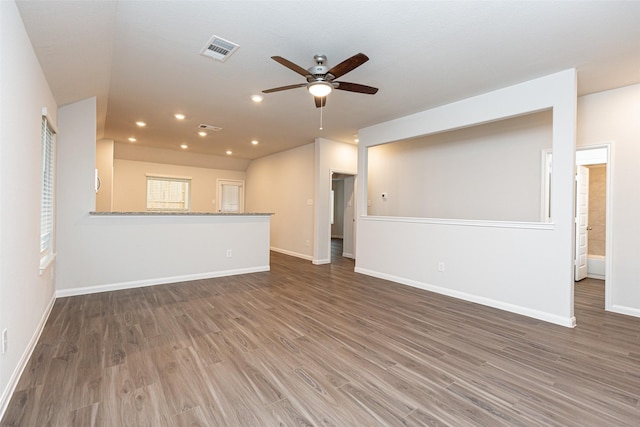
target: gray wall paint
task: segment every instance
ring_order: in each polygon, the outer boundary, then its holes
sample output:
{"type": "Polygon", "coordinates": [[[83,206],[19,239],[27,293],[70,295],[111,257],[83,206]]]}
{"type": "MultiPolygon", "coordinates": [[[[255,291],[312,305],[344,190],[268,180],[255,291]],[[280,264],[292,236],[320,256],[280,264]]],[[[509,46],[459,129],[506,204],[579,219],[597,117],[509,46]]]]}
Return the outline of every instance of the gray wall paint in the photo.
{"type": "Polygon", "coordinates": [[[368,199],[371,203],[367,214],[388,216],[519,221],[540,221],[542,180],[541,175],[542,150],[551,148],[552,115],[550,110],[448,132],[375,146],[368,149],[368,199]],[[380,196],[386,192],[386,199],[380,196]]]}

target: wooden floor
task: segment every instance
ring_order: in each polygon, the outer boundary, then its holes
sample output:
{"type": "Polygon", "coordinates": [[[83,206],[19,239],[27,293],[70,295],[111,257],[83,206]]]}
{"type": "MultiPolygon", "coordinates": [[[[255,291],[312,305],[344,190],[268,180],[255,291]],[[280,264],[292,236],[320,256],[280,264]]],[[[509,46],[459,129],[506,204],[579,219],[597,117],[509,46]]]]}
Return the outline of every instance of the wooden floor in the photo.
{"type": "Polygon", "coordinates": [[[570,329],[354,273],[353,261],[336,256],[332,265],[314,266],[309,262],[273,252],[270,272],[58,299],[43,333],[10,403],[1,426],[361,426],[439,425],[465,426],[640,426],[640,319],[603,312],[603,282],[588,279],[576,285],[577,328],[570,329]]]}

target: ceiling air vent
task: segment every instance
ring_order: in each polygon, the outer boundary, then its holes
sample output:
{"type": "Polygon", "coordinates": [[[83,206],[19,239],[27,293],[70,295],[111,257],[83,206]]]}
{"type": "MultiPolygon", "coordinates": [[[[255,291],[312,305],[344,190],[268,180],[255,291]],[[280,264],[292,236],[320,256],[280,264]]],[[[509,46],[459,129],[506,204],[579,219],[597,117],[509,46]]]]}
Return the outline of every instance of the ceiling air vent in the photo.
{"type": "Polygon", "coordinates": [[[220,127],[204,124],[201,124],[198,126],[200,130],[201,129],[210,131],[214,132],[218,132],[222,130],[222,128],[220,127]]]}
{"type": "Polygon", "coordinates": [[[236,51],[240,46],[227,40],[225,40],[215,35],[211,37],[211,38],[203,48],[200,53],[203,56],[209,57],[216,60],[223,62],[236,51]]]}

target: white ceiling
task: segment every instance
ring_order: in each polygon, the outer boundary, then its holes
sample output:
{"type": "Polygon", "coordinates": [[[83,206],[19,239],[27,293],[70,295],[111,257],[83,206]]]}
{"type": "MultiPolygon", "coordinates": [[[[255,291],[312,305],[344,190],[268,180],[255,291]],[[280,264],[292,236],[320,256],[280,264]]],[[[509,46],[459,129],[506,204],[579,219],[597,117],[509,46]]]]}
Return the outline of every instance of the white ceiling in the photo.
{"type": "Polygon", "coordinates": [[[126,143],[128,137],[135,136],[138,144],[179,150],[180,143],[188,143],[190,152],[223,155],[229,148],[235,158],[251,159],[312,142],[317,137],[352,143],[357,129],[573,67],[578,69],[579,95],[640,83],[640,1],[584,1],[496,1],[155,1],[29,1],[17,0],[23,20],[57,102],[62,106],[95,95],[98,101],[98,136],[126,143]],[[334,90],[323,110],[324,130],[319,130],[320,111],[304,88],[264,95],[264,102],[255,105],[249,97],[269,88],[304,82],[304,78],[269,58],[277,54],[305,68],[312,67],[314,54],[325,53],[330,67],[359,52],[369,55],[370,61],[339,79],[381,88],[375,96],[334,90]],[[213,34],[241,45],[226,62],[217,62],[198,54],[213,34]],[[222,127],[222,131],[203,138],[196,135],[200,122],[222,127]],[[187,119],[180,123],[173,118],[174,112],[186,113],[187,119]],[[143,130],[134,125],[138,119],[149,123],[143,130]],[[260,140],[258,147],[250,144],[252,139],[260,140]]]}

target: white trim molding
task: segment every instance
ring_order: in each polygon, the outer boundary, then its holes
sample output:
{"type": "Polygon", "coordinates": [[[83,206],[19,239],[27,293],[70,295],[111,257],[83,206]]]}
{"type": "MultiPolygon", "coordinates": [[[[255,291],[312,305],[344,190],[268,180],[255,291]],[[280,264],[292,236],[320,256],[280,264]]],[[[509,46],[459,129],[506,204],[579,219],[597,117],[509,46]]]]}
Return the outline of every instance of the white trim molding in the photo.
{"type": "Polygon", "coordinates": [[[355,272],[390,281],[404,285],[467,301],[518,314],[558,325],[572,328],[576,326],[576,321],[575,317],[563,317],[517,305],[450,289],[426,283],[416,281],[367,269],[355,267],[355,272]]]}
{"type": "Polygon", "coordinates": [[[56,291],[56,298],[66,297],[121,290],[183,282],[221,277],[260,272],[270,271],[270,265],[264,266],[230,270],[210,272],[206,273],[192,274],[168,277],[117,283],[69,289],[61,289],[56,291]]]}
{"type": "Polygon", "coordinates": [[[6,387],[3,391],[0,401],[0,421],[3,417],[20,378],[30,359],[43,331],[56,300],[55,294],[49,302],[44,312],[36,329],[11,376],[6,387]]]}

